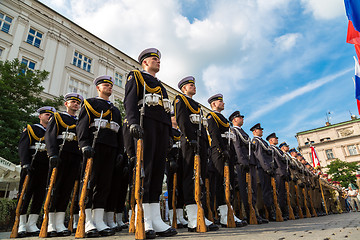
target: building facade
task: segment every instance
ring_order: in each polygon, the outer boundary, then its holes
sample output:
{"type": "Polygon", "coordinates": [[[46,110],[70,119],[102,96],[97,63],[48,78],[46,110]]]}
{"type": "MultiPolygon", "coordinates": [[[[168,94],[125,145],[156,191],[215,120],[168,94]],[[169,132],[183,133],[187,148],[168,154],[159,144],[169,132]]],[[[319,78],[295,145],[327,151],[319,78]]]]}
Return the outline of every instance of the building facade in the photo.
{"type": "MultiPolygon", "coordinates": [[[[124,96],[125,79],[130,70],[137,69],[141,69],[141,65],[135,60],[113,46],[107,43],[45,5],[35,0],[17,1],[19,0],[4,0],[0,2],[0,60],[4,61],[17,58],[31,69],[36,70],[45,70],[50,72],[48,79],[43,82],[44,90],[43,94],[45,98],[52,98],[56,96],[64,95],[69,92],[76,92],[81,94],[86,98],[96,96],[96,89],[93,83],[94,78],[101,75],[109,75],[114,77],[115,83],[111,100],[119,99],[123,100],[124,96]]],[[[170,99],[174,99],[179,92],[173,88],[165,84],[170,99]]],[[[209,111],[205,108],[205,114],[209,111]]]]}
{"type": "Polygon", "coordinates": [[[334,124],[327,123],[326,126],[310,130],[299,132],[296,135],[299,150],[306,160],[312,164],[310,145],[314,146],[321,165],[323,168],[333,160],[337,158],[343,161],[360,163],[360,120],[353,115],[351,120],[334,124]]]}

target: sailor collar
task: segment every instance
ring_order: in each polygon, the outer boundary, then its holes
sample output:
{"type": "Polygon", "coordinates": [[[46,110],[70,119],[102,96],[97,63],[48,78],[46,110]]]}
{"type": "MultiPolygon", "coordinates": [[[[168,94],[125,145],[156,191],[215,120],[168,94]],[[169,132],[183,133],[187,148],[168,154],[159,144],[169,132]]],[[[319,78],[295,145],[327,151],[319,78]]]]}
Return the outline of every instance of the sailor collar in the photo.
{"type": "Polygon", "coordinates": [[[243,129],[241,127],[237,126],[233,126],[234,128],[243,129]]]}
{"type": "Polygon", "coordinates": [[[75,119],[78,119],[77,115],[72,115],[67,112],[62,112],[62,114],[67,115],[75,119]]]}
{"type": "Polygon", "coordinates": [[[113,103],[112,102],[104,99],[104,98],[98,96],[95,98],[100,99],[105,101],[109,104],[113,103]]]}
{"type": "Polygon", "coordinates": [[[33,125],[37,126],[45,131],[46,131],[46,129],[43,125],[39,124],[35,124],[33,125]]]}
{"type": "Polygon", "coordinates": [[[151,74],[145,70],[143,70],[140,72],[150,75],[156,79],[157,81],[161,82],[161,80],[160,80],[156,77],[152,76],[151,74]]]}

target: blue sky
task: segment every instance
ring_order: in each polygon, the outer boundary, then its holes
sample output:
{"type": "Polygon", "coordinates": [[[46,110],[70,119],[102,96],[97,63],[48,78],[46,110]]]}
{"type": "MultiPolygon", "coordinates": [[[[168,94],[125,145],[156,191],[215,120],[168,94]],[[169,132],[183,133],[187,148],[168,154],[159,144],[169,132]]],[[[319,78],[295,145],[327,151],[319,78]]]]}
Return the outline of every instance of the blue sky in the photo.
{"type": "Polygon", "coordinates": [[[193,98],[207,106],[207,97],[220,92],[224,95],[225,107],[224,115],[229,116],[234,110],[240,110],[245,117],[244,129],[249,133],[249,128],[259,121],[264,128],[264,137],[273,132],[277,133],[280,142],[286,141],[292,146],[298,146],[295,136],[297,132],[324,126],[327,112],[331,112],[331,123],[350,120],[350,112],[357,114],[353,83],[355,51],[353,45],[346,43],[347,21],[343,0],[219,0],[215,1],[175,0],[136,0],[40,0],[45,4],[135,59],[142,50],[149,47],[156,47],[162,52],[161,67],[158,77],[171,86],[176,88],[178,81],[185,76],[194,75],[197,82],[197,95],[193,98]]]}

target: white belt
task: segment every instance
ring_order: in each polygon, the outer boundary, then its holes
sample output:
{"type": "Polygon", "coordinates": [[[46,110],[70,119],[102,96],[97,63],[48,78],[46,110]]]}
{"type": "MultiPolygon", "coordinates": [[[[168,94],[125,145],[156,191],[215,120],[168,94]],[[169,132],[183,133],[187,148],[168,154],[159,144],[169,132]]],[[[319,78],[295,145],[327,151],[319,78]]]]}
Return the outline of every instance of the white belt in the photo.
{"type": "Polygon", "coordinates": [[[113,121],[108,122],[108,120],[104,119],[95,118],[93,123],[90,124],[90,127],[94,127],[98,128],[100,124],[100,128],[104,129],[105,128],[109,129],[115,132],[116,134],[119,131],[120,125],[117,123],[113,121]]]}
{"type": "Polygon", "coordinates": [[[36,142],[35,145],[30,146],[29,149],[34,149],[40,152],[45,151],[46,151],[46,145],[47,144],[43,143],[36,142]]]}
{"type": "MultiPolygon", "coordinates": [[[[225,132],[224,134],[221,134],[221,137],[228,139],[229,139],[229,132],[225,132]]],[[[234,141],[236,140],[236,137],[234,133],[230,132],[230,139],[234,141]]]]}
{"type": "Polygon", "coordinates": [[[203,118],[199,115],[201,114],[191,114],[189,115],[190,119],[190,122],[194,124],[199,124],[200,122],[201,120],[203,125],[206,129],[208,127],[208,123],[206,118],[203,118]]]}
{"type": "Polygon", "coordinates": [[[58,139],[64,139],[65,136],[65,140],[68,141],[77,141],[77,137],[75,133],[69,132],[65,133],[67,132],[62,132],[62,135],[58,135],[57,138],[58,139]]]}
{"type": "Polygon", "coordinates": [[[181,143],[180,142],[179,140],[178,142],[174,143],[172,148],[180,148],[181,143]]]}
{"type": "MultiPolygon", "coordinates": [[[[150,94],[145,94],[145,104],[148,106],[159,106],[157,105],[163,106],[166,112],[170,112],[172,109],[172,105],[169,99],[162,99],[161,95],[153,93],[148,93],[150,94]]],[[[143,99],[142,99],[138,101],[138,105],[142,105],[143,103],[143,99]]]]}

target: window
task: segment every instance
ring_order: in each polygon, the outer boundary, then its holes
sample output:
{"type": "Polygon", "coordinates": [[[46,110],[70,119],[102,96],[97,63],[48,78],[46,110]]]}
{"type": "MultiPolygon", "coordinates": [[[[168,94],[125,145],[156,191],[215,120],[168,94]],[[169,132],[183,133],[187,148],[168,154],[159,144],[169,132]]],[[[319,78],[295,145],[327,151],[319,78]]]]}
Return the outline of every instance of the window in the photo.
{"type": "Polygon", "coordinates": [[[327,149],[329,150],[325,150],[325,152],[328,160],[329,159],[334,159],[335,158],[333,153],[332,150],[333,149],[327,149]]]}
{"type": "Polygon", "coordinates": [[[350,156],[357,155],[357,153],[358,155],[357,150],[355,145],[349,145],[348,148],[350,156]]]}
{"type": "Polygon", "coordinates": [[[39,48],[40,46],[40,45],[42,38],[43,34],[40,32],[32,28],[30,28],[29,31],[26,42],[39,48]]]}
{"type": "Polygon", "coordinates": [[[27,67],[28,68],[32,70],[35,70],[35,65],[36,63],[28,59],[24,58],[23,58],[21,63],[26,65],[27,67]]]}
{"type": "Polygon", "coordinates": [[[330,137],[326,137],[321,139],[320,138],[320,142],[323,142],[331,140],[330,139],[330,137]]]}
{"type": "Polygon", "coordinates": [[[116,85],[120,87],[122,87],[122,81],[123,75],[117,72],[115,74],[115,85],[116,85]]]}
{"type": "Polygon", "coordinates": [[[91,70],[92,59],[76,51],[74,53],[73,63],[72,64],[88,72],[92,71],[91,70]]]}
{"type": "Polygon", "coordinates": [[[311,142],[305,142],[305,145],[314,144],[314,141],[309,141],[311,142]]]}
{"type": "Polygon", "coordinates": [[[10,27],[13,19],[5,14],[4,14],[0,12],[0,27],[1,31],[6,32],[4,33],[9,33],[10,27]]]}
{"type": "Polygon", "coordinates": [[[4,49],[0,47],[0,57],[1,57],[4,50],[4,49]]]}
{"type": "Polygon", "coordinates": [[[68,86],[69,92],[79,93],[85,98],[87,98],[88,93],[89,85],[77,80],[71,78],[69,82],[69,88],[68,86]]]}

